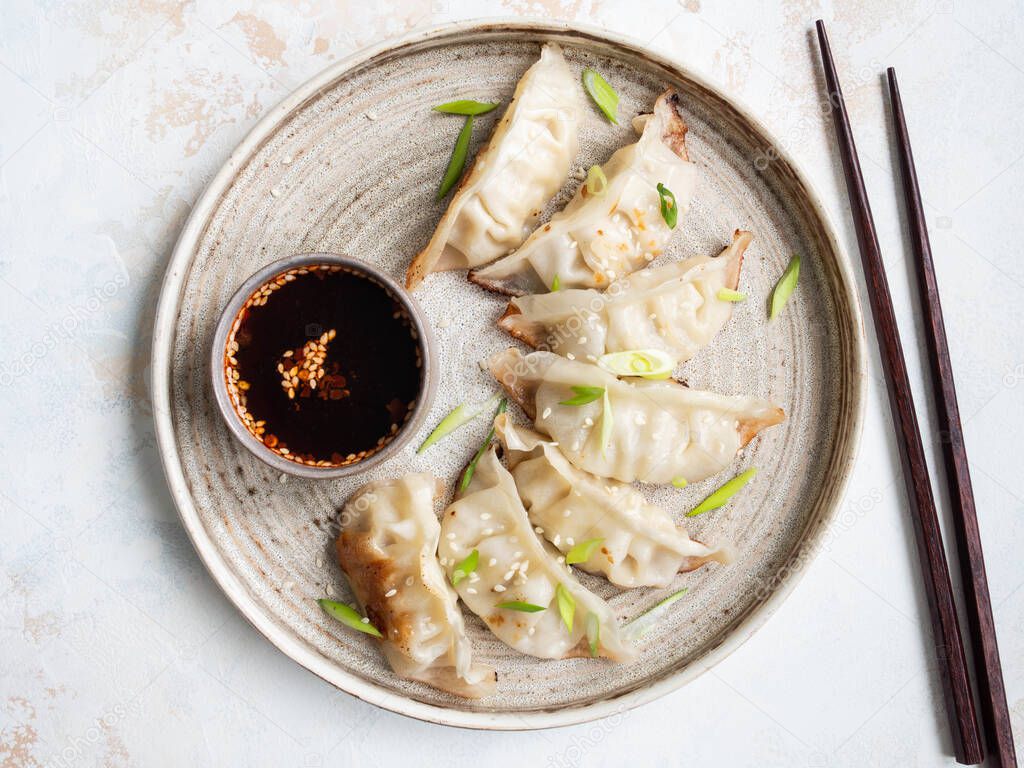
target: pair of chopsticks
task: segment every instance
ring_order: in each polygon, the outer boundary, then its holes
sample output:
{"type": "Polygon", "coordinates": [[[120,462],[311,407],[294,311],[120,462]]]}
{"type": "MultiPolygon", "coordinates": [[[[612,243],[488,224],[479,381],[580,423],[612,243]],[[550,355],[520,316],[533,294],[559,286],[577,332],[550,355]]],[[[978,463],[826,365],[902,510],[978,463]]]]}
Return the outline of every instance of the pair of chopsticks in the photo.
{"type": "MultiPolygon", "coordinates": [[[[982,762],[984,753],[946,557],[897,323],[851,127],[823,22],[819,20],[816,25],[832,112],[880,349],[892,415],[897,429],[902,467],[931,617],[936,654],[957,762],[970,765],[982,762]]],[[[940,426],[947,483],[952,504],[962,580],[985,731],[994,766],[1013,768],[1017,766],[975,507],[952,370],[924,213],[895,71],[889,67],[887,74],[921,303],[925,312],[930,371],[940,426]]]]}

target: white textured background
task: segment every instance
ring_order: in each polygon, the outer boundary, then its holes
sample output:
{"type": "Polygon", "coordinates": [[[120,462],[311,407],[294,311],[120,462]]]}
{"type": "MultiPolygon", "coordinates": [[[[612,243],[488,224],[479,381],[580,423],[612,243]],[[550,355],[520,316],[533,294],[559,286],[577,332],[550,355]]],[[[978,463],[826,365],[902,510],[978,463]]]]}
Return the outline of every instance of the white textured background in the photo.
{"type": "Polygon", "coordinates": [[[249,628],[218,591],[191,550],[166,490],[154,444],[147,371],[152,314],[164,265],[190,206],[233,147],[264,112],[313,73],[360,47],[418,27],[485,15],[531,14],[587,22],[633,36],[704,74],[752,108],[813,176],[852,256],[857,254],[828,114],[822,114],[818,58],[809,33],[818,15],[827,21],[855,127],[922,413],[931,407],[920,375],[922,343],[906,260],[881,77],[887,64],[898,68],[926,201],[968,442],[1018,750],[1024,752],[1024,497],[1020,436],[1024,428],[1024,267],[1020,202],[1024,189],[1024,10],[1018,0],[915,2],[786,0],[773,8],[762,2],[435,0],[181,3],[170,0],[4,0],[0,14],[0,760],[0,766],[405,764],[510,765],[938,766],[953,762],[926,634],[927,616],[873,341],[867,419],[860,459],[843,508],[821,552],[788,602],[749,643],[698,681],[651,705],[589,725],[527,734],[489,734],[442,729],[380,711],[338,692],[286,659],[249,628]]]}

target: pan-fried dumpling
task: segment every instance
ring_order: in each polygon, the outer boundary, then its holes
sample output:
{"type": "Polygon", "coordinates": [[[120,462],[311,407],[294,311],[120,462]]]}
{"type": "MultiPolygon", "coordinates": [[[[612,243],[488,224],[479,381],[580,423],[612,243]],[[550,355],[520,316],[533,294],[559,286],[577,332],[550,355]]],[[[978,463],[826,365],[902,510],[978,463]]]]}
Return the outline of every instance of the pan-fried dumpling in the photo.
{"type": "Polygon", "coordinates": [[[561,658],[595,655],[619,661],[631,658],[635,649],[624,639],[609,605],[581,585],[555,549],[536,537],[511,476],[497,458],[495,445],[478,462],[469,488],[443,513],[439,556],[451,576],[475,549],[478,563],[455,587],[464,603],[481,618],[499,639],[521,652],[541,658],[561,658]],[[572,605],[571,630],[559,605],[572,605]]]}
{"type": "Polygon", "coordinates": [[[505,456],[531,523],[543,532],[543,536],[564,554],[589,541],[596,541],[588,559],[574,564],[589,572],[602,574],[612,583],[623,588],[668,586],[677,572],[693,570],[708,562],[728,563],[733,559],[731,548],[711,548],[690,538],[684,528],[676,526],[665,510],[647,502],[642,494],[630,485],[596,477],[573,466],[552,442],[530,430],[516,427],[509,422],[507,413],[495,418],[495,431],[505,448],[505,456]]]}
{"type": "Polygon", "coordinates": [[[520,80],[509,106],[497,126],[487,146],[478,153],[472,168],[465,176],[426,248],[415,257],[407,272],[406,285],[413,290],[430,272],[471,267],[486,264],[518,247],[530,232],[540,210],[563,184],[578,147],[578,128],[583,111],[582,92],[578,81],[565,61],[558,45],[550,43],[543,47],[539,61],[530,67],[520,80]]]}
{"type": "Polygon", "coordinates": [[[470,645],[456,597],[436,557],[440,528],[433,506],[435,498],[443,492],[443,484],[428,474],[410,474],[400,479],[371,483],[359,489],[343,508],[341,532],[336,541],[337,558],[364,613],[383,636],[382,647],[394,673],[470,699],[492,694],[497,681],[494,668],[472,662],[470,645]]]}
{"type": "Polygon", "coordinates": [[[560,449],[575,466],[594,474],[627,482],[668,483],[677,478],[699,481],[724,469],[734,457],[761,429],[781,422],[785,415],[780,407],[756,397],[725,395],[690,389],[673,380],[625,382],[591,364],[566,359],[544,350],[524,355],[512,347],[489,358],[488,367],[493,376],[534,422],[537,429],[557,440],[560,449]],[[577,394],[572,387],[601,387],[604,396],[582,405],[562,405],[577,394]],[[607,409],[611,416],[607,428],[601,423],[607,409]]]}
{"type": "Polygon", "coordinates": [[[694,257],[662,266],[641,270],[614,282],[604,293],[591,289],[572,289],[513,298],[498,325],[515,337],[534,347],[592,362],[603,354],[623,351],[657,349],[666,352],[678,362],[685,362],[706,346],[731,317],[733,304],[718,297],[720,289],[737,287],[744,252],[753,238],[748,231],[736,231],[731,244],[717,257],[694,257]]]}
{"type": "Polygon", "coordinates": [[[604,288],[617,279],[644,266],[663,252],[673,232],[663,218],[658,185],[662,184],[674,195],[680,221],[687,210],[697,182],[697,167],[689,161],[684,139],[688,128],[678,112],[679,95],[669,90],[657,99],[653,115],[640,116],[633,124],[642,135],[637,142],[617,150],[602,168],[608,183],[602,195],[589,195],[584,184],[564,209],[532,234],[518,250],[490,266],[470,271],[470,279],[489,289],[514,295],[549,291],[557,275],[560,288],[604,288]]]}

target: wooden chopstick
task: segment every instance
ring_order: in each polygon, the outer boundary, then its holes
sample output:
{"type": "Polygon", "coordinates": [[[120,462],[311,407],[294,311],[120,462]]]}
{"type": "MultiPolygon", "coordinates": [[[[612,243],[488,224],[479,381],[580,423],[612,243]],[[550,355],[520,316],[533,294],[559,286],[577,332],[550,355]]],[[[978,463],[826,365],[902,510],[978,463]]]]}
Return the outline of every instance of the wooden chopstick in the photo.
{"type": "Polygon", "coordinates": [[[882,361],[893,419],[896,427],[902,467],[931,619],[936,658],[944,692],[956,759],[963,764],[979,764],[984,756],[950,578],[904,356],[880,249],[848,116],[823,22],[818,19],[816,26],[835,127],[882,361]]]}
{"type": "Polygon", "coordinates": [[[974,654],[975,679],[979,689],[982,716],[989,749],[995,765],[1004,768],[1015,768],[1017,764],[996,636],[990,597],[966,450],[959,413],[955,384],[925,217],[902,103],[894,68],[888,68],[887,74],[910,232],[915,261],[920,302],[924,310],[933,393],[938,413],[943,455],[957,541],[961,576],[967,604],[967,617],[974,654]]]}

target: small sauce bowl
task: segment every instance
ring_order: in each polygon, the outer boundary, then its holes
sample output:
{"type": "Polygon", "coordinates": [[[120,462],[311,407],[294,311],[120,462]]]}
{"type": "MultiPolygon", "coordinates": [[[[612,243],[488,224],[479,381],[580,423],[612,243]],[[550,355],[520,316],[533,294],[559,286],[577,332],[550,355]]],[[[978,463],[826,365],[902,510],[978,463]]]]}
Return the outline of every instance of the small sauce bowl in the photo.
{"type": "Polygon", "coordinates": [[[403,448],[421,426],[433,400],[437,384],[433,335],[416,302],[394,281],[370,264],[336,254],[308,253],[274,261],[247,279],[230,299],[216,327],[210,361],[213,390],[218,407],[231,433],[255,456],[278,471],[301,477],[326,479],[353,476],[387,460],[403,448]]]}

